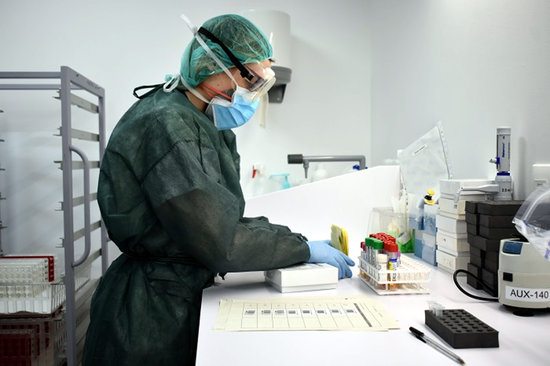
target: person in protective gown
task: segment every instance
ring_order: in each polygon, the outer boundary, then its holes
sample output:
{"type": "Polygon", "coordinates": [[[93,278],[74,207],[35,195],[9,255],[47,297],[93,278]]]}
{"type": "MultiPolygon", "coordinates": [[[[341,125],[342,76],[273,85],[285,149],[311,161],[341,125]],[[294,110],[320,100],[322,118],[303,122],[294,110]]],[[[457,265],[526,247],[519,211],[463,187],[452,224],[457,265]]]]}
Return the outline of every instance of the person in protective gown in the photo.
{"type": "Polygon", "coordinates": [[[243,214],[245,205],[239,181],[239,160],[233,128],[242,125],[252,116],[262,95],[273,85],[274,75],[271,67],[272,48],[260,30],[245,18],[235,15],[223,15],[209,20],[198,30],[191,28],[195,36],[183,54],[180,72],[164,85],[160,84],[142,96],[123,116],[113,131],[101,163],[97,201],[110,238],[123,251],[103,276],[92,300],[90,321],[83,356],[83,365],[194,365],[195,361],[202,290],[212,284],[215,276],[229,272],[267,270],[305,262],[326,262],[338,267],[340,278],[351,275],[352,260],[323,241],[313,242],[283,226],[272,224],[265,218],[244,218],[243,214]]]}

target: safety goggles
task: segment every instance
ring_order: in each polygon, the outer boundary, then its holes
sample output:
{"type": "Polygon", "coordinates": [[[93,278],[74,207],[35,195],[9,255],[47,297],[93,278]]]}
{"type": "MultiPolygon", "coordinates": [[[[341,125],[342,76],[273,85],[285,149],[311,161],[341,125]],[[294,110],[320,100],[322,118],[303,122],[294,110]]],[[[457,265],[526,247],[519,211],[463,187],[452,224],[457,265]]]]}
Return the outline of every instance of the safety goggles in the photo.
{"type": "Polygon", "coordinates": [[[252,64],[245,64],[246,69],[255,77],[251,80],[244,78],[250,84],[249,91],[256,93],[257,96],[256,99],[266,94],[271,88],[274,84],[276,80],[274,71],[269,67],[265,68],[259,63],[252,64]]]}
{"type": "MultiPolygon", "coordinates": [[[[239,71],[244,80],[249,84],[248,90],[254,93],[252,95],[253,100],[259,99],[267,93],[274,84],[276,80],[274,71],[270,67],[266,68],[259,63],[249,63],[243,65],[229,49],[228,47],[209,31],[201,27],[197,32],[203,35],[219,45],[239,71]]],[[[226,72],[227,74],[226,67],[217,58],[213,53],[211,55],[226,72]]],[[[196,36],[203,47],[208,47],[204,42],[200,42],[200,37],[196,36]]],[[[229,73],[228,75],[232,78],[232,77],[229,73]]]]}

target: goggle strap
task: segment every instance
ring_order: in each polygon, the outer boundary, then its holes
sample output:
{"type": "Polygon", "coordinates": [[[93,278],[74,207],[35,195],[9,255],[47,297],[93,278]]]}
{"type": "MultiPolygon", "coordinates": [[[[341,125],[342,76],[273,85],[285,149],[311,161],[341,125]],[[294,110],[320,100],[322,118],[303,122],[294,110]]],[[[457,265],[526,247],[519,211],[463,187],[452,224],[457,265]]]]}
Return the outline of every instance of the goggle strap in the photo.
{"type": "Polygon", "coordinates": [[[194,35],[196,36],[195,37],[201,46],[209,55],[222,69],[225,74],[237,85],[237,83],[233,76],[226,66],[223,63],[213,52],[198,33],[194,35]]]}
{"type": "Polygon", "coordinates": [[[242,77],[250,81],[255,77],[251,74],[225,45],[225,44],[209,31],[202,27],[198,29],[198,33],[200,33],[204,35],[212,41],[218,44],[223,50],[236,67],[238,68],[242,77]]]}
{"type": "Polygon", "coordinates": [[[189,19],[185,14],[181,14],[180,16],[182,20],[186,23],[188,27],[193,34],[194,36],[197,32],[197,27],[193,25],[189,19]]]}

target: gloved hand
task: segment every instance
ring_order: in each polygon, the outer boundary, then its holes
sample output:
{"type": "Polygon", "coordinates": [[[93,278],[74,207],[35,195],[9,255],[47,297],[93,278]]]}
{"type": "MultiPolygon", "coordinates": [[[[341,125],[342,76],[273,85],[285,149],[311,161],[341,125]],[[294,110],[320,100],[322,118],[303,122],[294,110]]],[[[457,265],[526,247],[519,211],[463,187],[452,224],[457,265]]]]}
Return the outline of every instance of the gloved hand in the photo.
{"type": "Polygon", "coordinates": [[[310,257],[307,263],[326,263],[338,268],[339,279],[342,279],[346,277],[352,277],[352,272],[348,266],[354,266],[355,264],[350,258],[340,251],[332,247],[329,240],[324,240],[320,241],[307,241],[310,251],[310,257]]]}

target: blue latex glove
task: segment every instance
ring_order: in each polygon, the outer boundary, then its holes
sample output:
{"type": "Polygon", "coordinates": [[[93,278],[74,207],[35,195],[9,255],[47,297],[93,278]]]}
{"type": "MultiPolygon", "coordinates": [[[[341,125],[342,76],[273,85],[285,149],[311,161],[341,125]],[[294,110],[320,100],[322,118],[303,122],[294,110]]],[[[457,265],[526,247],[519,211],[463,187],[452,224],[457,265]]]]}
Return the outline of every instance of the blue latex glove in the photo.
{"type": "Polygon", "coordinates": [[[310,257],[307,263],[326,263],[338,268],[338,274],[340,280],[346,277],[352,277],[352,272],[348,266],[353,266],[356,264],[350,258],[340,251],[332,247],[330,240],[324,240],[320,241],[307,241],[310,251],[310,257]]]}

